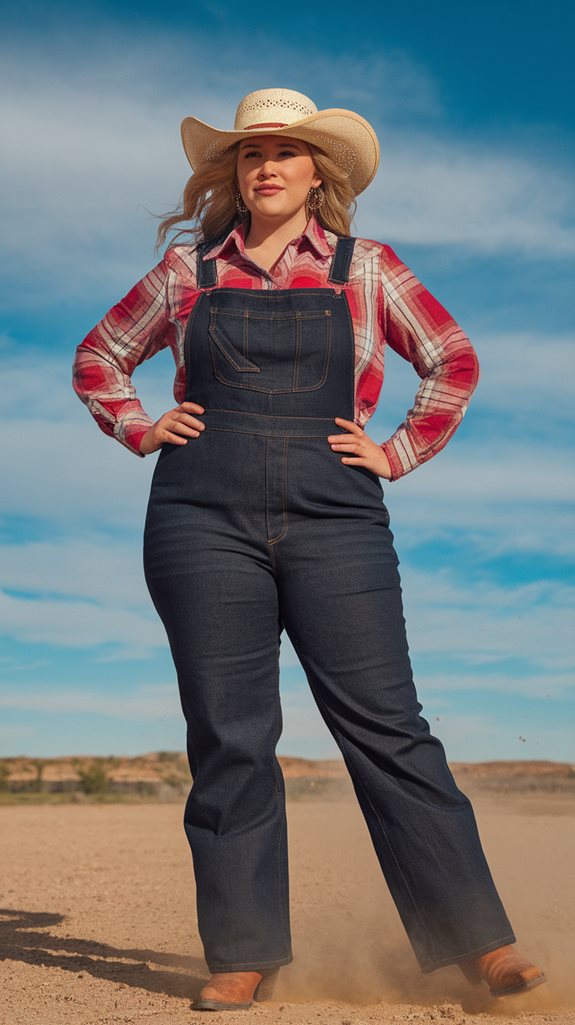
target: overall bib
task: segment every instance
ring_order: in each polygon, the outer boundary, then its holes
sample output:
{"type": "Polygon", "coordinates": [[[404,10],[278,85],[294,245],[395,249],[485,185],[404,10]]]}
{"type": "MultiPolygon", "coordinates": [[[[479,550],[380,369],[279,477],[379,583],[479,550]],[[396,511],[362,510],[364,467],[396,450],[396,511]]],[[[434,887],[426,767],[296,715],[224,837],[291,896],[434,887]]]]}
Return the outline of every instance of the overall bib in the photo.
{"type": "Polygon", "coordinates": [[[147,587],[168,636],[187,725],[187,751],[193,782],[183,815],[196,879],[198,928],[210,972],[268,969],[292,962],[284,779],[274,751],[283,728],[279,684],[280,635],[285,628],[300,661],[321,714],[343,755],[383,873],[422,971],[426,972],[516,941],[483,853],[471,802],[455,785],[440,740],[432,736],[417,698],[408,652],[397,559],[379,475],[341,462],[326,436],[341,432],[333,418],[354,419],[354,332],[345,288],[355,239],[339,238],[326,287],[261,290],[217,287],[216,260],[203,259],[205,245],[198,248],[198,299],[187,324],[185,340],[187,400],[203,405],[206,429],[183,445],[163,444],[154,471],[144,531],[144,568],[147,587]]]}

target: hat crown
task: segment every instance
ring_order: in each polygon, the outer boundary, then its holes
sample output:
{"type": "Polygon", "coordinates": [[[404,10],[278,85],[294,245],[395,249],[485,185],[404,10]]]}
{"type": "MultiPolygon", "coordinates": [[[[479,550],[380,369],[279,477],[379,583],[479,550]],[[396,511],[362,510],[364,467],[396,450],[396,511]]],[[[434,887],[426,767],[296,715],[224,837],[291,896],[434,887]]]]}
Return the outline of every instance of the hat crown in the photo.
{"type": "Polygon", "coordinates": [[[299,92],[293,90],[281,88],[269,88],[255,91],[248,94],[243,98],[237,108],[234,126],[234,131],[245,130],[254,126],[275,124],[288,125],[298,121],[317,112],[318,108],[310,98],[299,92]]]}

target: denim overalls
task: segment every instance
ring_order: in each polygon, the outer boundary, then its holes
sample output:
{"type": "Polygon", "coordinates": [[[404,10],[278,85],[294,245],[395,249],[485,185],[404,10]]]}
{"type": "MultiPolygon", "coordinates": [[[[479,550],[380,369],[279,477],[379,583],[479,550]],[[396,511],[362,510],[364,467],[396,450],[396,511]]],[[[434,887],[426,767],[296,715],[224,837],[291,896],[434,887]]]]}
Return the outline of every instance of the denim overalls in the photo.
{"type": "Polygon", "coordinates": [[[484,857],[471,803],[454,783],[440,740],[431,735],[416,694],[408,652],[397,560],[380,478],[368,469],[342,463],[327,441],[328,434],[346,433],[333,418],[354,419],[354,333],[345,290],[355,239],[339,238],[326,287],[259,290],[217,287],[216,262],[203,255],[215,242],[197,248],[199,298],[185,328],[187,400],[203,405],[206,429],[183,445],[163,444],[154,471],[144,533],[144,572],[151,597],[166,630],[177,673],[182,707],[187,723],[187,750],[193,781],[183,817],[196,879],[198,928],[210,972],[268,969],[292,962],[284,779],[274,752],[283,727],[279,688],[280,634],[286,628],[319,709],[344,758],[380,864],[421,969],[426,972],[516,941],[484,857]]]}

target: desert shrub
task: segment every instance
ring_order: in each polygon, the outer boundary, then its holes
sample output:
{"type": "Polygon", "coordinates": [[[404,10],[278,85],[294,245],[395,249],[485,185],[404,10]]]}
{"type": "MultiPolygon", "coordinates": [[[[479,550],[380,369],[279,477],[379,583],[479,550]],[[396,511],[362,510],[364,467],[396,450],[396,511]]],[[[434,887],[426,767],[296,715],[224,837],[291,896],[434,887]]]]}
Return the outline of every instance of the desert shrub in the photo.
{"type": "Polygon", "coordinates": [[[161,779],[163,783],[171,787],[181,788],[187,781],[186,776],[172,772],[166,772],[161,775],[161,779]]]}
{"type": "Polygon", "coordinates": [[[82,792],[86,794],[102,794],[108,792],[110,784],[109,777],[104,767],[98,761],[87,767],[78,767],[79,787],[82,792]]]}
{"type": "Polygon", "coordinates": [[[8,790],[8,782],[10,775],[10,771],[9,766],[4,763],[0,762],[0,791],[5,792],[8,790]]]}
{"type": "Polygon", "coordinates": [[[36,760],[31,764],[33,764],[36,774],[35,778],[31,785],[31,790],[35,792],[42,792],[43,788],[43,784],[44,762],[40,760],[36,760]]]}

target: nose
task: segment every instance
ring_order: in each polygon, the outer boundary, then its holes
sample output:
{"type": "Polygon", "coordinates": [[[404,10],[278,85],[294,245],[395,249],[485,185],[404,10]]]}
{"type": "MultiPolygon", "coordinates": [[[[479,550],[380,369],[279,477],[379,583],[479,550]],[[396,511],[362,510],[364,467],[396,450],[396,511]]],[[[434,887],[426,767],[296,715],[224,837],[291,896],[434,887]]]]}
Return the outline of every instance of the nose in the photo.
{"type": "Polygon", "coordinates": [[[271,159],[266,159],[261,166],[258,174],[258,178],[262,179],[266,179],[270,177],[275,175],[275,162],[271,159]]]}

